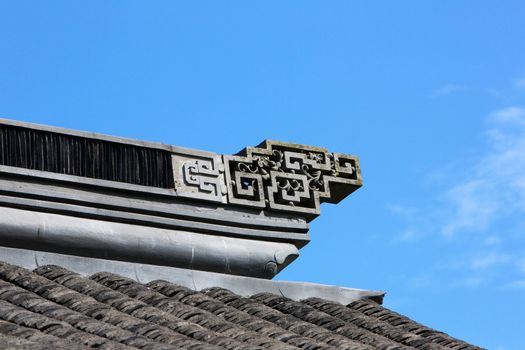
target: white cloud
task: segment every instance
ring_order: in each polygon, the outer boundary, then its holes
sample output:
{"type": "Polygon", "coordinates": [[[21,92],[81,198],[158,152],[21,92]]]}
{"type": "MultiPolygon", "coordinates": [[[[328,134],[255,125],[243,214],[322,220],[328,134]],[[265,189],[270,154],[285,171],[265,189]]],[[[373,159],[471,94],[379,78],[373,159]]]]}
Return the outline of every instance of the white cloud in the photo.
{"type": "Polygon", "coordinates": [[[496,122],[503,123],[510,123],[525,124],[525,108],[520,107],[516,106],[513,106],[497,110],[491,113],[490,117],[496,122]]]}
{"type": "Polygon", "coordinates": [[[483,93],[488,95],[492,97],[499,98],[503,98],[504,96],[504,94],[500,91],[496,89],[492,88],[487,88],[482,90],[483,93]]]}
{"type": "Polygon", "coordinates": [[[419,212],[419,209],[417,208],[399,204],[394,204],[396,205],[392,205],[388,206],[388,209],[391,213],[396,214],[402,216],[406,218],[409,218],[415,215],[419,212]]]}
{"type": "Polygon", "coordinates": [[[525,78],[521,78],[521,79],[516,80],[515,85],[517,88],[521,89],[525,89],[525,78]]]}
{"type": "Polygon", "coordinates": [[[438,283],[438,281],[436,281],[434,276],[430,275],[425,275],[423,276],[419,276],[410,278],[407,282],[407,287],[411,288],[412,289],[426,289],[438,283]]]}
{"type": "Polygon", "coordinates": [[[481,277],[477,276],[473,277],[468,277],[457,281],[453,283],[452,282],[452,287],[456,287],[465,288],[463,287],[472,288],[478,287],[481,285],[485,283],[485,279],[481,277]]]}
{"type": "MultiPolygon", "coordinates": [[[[417,218],[421,216],[419,208],[398,204],[387,206],[387,209],[393,214],[397,216],[402,217],[405,221],[409,222],[413,222],[417,221],[417,218]]],[[[420,238],[421,234],[417,231],[410,228],[406,228],[393,237],[392,242],[406,242],[413,241],[420,238]]]]}
{"type": "Polygon", "coordinates": [[[525,274],[525,258],[523,259],[519,259],[516,263],[521,272],[525,274]]]}
{"type": "Polygon", "coordinates": [[[499,244],[502,242],[502,238],[500,236],[494,235],[490,235],[483,240],[483,244],[487,246],[494,246],[499,244]]]}
{"type": "MultiPolygon", "coordinates": [[[[444,186],[420,209],[399,205],[389,207],[390,211],[406,220],[406,228],[394,238],[393,242],[402,242],[415,241],[423,237],[436,236],[440,233],[451,245],[466,244],[465,248],[453,257],[457,262],[441,270],[437,266],[450,261],[450,256],[436,263],[434,269],[440,276],[447,270],[462,274],[466,271],[471,271],[475,275],[462,277],[450,283],[458,288],[477,287],[491,284],[494,279],[503,279],[497,284],[517,288],[525,288],[525,256],[517,255],[514,248],[516,243],[522,244],[524,236],[516,233],[518,228],[525,226],[525,106],[515,105],[493,111],[487,118],[486,142],[487,148],[476,157],[446,168],[446,180],[457,179],[450,184],[438,181],[435,186],[444,186]],[[504,275],[497,272],[504,269],[509,273],[504,275]],[[488,246],[492,251],[487,252],[488,246]]],[[[421,285],[429,281],[424,279],[420,281],[413,281],[412,285],[421,285]]]]}
{"type": "Polygon", "coordinates": [[[475,258],[471,263],[471,268],[476,270],[489,268],[495,265],[508,263],[512,259],[506,254],[492,252],[485,255],[475,258]]]}
{"type": "Polygon", "coordinates": [[[525,290],[525,280],[516,280],[504,286],[507,288],[514,289],[521,289],[525,290]]]}
{"type": "MultiPolygon", "coordinates": [[[[520,106],[511,106],[494,111],[488,115],[489,128],[486,133],[487,137],[488,151],[478,156],[477,160],[469,164],[460,166],[456,165],[453,169],[447,169],[446,174],[456,173],[457,178],[463,173],[465,178],[443,190],[441,194],[436,196],[436,201],[422,211],[416,208],[400,205],[395,205],[388,207],[391,212],[403,218],[409,226],[397,236],[394,241],[408,241],[416,239],[420,232],[429,232],[430,227],[448,237],[468,232],[476,232],[481,233],[485,236],[494,234],[490,232],[495,222],[509,215],[525,215],[525,108],[520,106]]],[[[497,239],[485,240],[485,244],[504,243],[505,235],[499,231],[497,239]]]]}
{"type": "Polygon", "coordinates": [[[443,226],[441,231],[446,235],[451,235],[460,230],[482,230],[488,227],[492,221],[498,210],[498,202],[493,200],[490,187],[492,185],[483,179],[478,179],[460,184],[448,190],[445,194],[444,198],[453,209],[453,213],[448,223],[443,226]]]}
{"type": "Polygon", "coordinates": [[[466,86],[457,84],[445,84],[440,87],[434,92],[434,96],[447,96],[457,92],[461,92],[466,90],[468,89],[466,86]]]}
{"type": "Polygon", "coordinates": [[[490,149],[488,153],[480,157],[478,162],[470,169],[466,171],[469,175],[467,179],[446,190],[443,196],[444,204],[450,211],[447,222],[442,227],[442,233],[449,236],[461,231],[485,231],[498,219],[506,215],[521,214],[525,211],[525,108],[513,106],[492,112],[488,118],[492,126],[487,132],[490,149]]]}
{"type": "Polygon", "coordinates": [[[419,236],[416,231],[415,231],[411,229],[406,229],[394,237],[393,241],[396,242],[407,242],[412,241],[418,238],[419,236]]]}

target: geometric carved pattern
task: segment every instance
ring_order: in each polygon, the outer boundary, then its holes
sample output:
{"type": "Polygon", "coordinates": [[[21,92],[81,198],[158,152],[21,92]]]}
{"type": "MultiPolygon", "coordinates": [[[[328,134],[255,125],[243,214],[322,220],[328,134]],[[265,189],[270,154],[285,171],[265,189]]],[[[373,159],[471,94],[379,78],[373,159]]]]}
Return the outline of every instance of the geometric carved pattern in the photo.
{"type": "Polygon", "coordinates": [[[208,152],[185,150],[174,153],[172,157],[176,194],[181,197],[206,200],[225,204],[227,203],[255,208],[296,213],[308,219],[319,215],[320,203],[325,202],[337,203],[362,185],[358,159],[354,156],[337,153],[330,153],[324,148],[314,147],[274,141],[266,141],[256,147],[248,147],[236,155],[227,155],[221,156],[208,152]]]}
{"type": "Polygon", "coordinates": [[[226,188],[224,182],[224,170],[220,156],[212,153],[194,151],[193,154],[182,153],[172,154],[172,160],[175,183],[175,189],[179,197],[199,199],[217,202],[226,203],[226,188]]]}
{"type": "Polygon", "coordinates": [[[362,184],[358,159],[354,156],[335,153],[329,153],[326,149],[274,141],[266,141],[257,147],[248,147],[238,155],[232,156],[223,156],[228,194],[228,203],[260,208],[306,214],[310,218],[319,215],[320,202],[327,202],[336,203],[361,186],[362,184]]]}

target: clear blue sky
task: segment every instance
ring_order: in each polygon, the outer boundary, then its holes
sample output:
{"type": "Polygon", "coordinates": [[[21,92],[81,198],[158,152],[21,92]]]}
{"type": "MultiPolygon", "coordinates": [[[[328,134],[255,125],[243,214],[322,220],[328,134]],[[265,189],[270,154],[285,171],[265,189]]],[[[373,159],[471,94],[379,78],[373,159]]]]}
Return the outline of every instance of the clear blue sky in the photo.
{"type": "Polygon", "coordinates": [[[364,186],[338,206],[323,204],[323,215],[311,224],[312,242],[279,278],[387,291],[385,305],[428,325],[489,349],[524,349],[525,312],[525,1],[262,1],[256,2],[182,1],[0,1],[0,113],[2,117],[161,142],[230,154],[267,138],[323,146],[338,152],[357,154],[361,158],[364,186]]]}

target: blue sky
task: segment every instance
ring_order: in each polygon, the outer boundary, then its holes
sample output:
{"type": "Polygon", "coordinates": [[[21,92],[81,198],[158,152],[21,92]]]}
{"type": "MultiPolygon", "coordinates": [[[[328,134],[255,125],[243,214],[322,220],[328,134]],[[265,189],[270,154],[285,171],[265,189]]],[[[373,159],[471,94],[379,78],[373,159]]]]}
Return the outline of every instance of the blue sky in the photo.
{"type": "Polygon", "coordinates": [[[388,291],[384,305],[454,336],[491,349],[522,349],[525,318],[525,51],[524,2],[520,1],[334,1],[196,2],[157,1],[0,1],[0,117],[9,118],[179,145],[229,154],[267,138],[327,147],[334,151],[356,154],[361,158],[364,186],[338,206],[323,204],[323,215],[311,224],[312,243],[303,249],[301,257],[278,277],[282,279],[307,281],[388,291]]]}

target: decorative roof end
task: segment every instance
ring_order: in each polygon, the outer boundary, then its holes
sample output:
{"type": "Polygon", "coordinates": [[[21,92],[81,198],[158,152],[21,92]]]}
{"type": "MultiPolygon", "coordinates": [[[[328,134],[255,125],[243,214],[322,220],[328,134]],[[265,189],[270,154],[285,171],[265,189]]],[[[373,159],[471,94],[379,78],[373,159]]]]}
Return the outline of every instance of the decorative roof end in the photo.
{"type": "Polygon", "coordinates": [[[0,119],[0,183],[3,193],[0,197],[0,246],[87,257],[199,270],[263,278],[271,278],[294,260],[299,254],[298,250],[309,242],[309,222],[319,215],[321,202],[337,203],[362,185],[358,157],[339,153],[331,153],[322,148],[268,140],[255,147],[248,147],[235,155],[224,155],[162,144],[0,119]]]}
{"type": "Polygon", "coordinates": [[[220,155],[210,154],[204,158],[202,153],[189,158],[188,155],[173,155],[175,186],[178,195],[182,197],[205,200],[279,212],[284,212],[304,217],[309,221],[320,214],[320,202],[338,203],[362,185],[361,174],[358,157],[340,153],[331,153],[323,148],[270,140],[266,140],[257,147],[247,147],[236,155],[220,155]]]}

